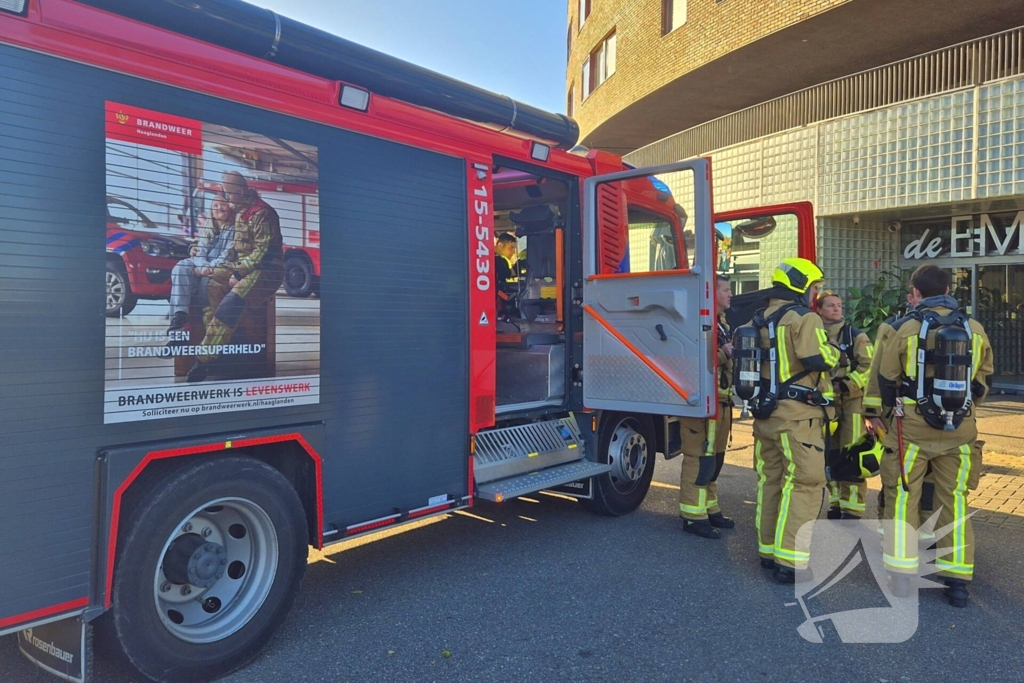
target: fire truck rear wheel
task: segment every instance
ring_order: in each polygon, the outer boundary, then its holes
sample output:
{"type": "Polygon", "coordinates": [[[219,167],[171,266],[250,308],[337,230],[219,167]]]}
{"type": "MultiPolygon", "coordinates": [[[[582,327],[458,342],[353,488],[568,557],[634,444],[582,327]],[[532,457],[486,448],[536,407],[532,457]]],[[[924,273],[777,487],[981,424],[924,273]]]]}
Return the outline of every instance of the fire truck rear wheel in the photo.
{"type": "Polygon", "coordinates": [[[243,457],[223,457],[180,469],[161,483],[150,497],[120,517],[130,525],[118,550],[110,620],[117,640],[130,663],[153,681],[179,683],[214,680],[240,667],[255,656],[282,623],[295,598],[306,568],[308,536],[304,509],[293,487],[278,471],[257,460],[243,457]]]}
{"type": "Polygon", "coordinates": [[[619,516],[632,512],[641,505],[650,487],[655,467],[655,426],[651,416],[620,413],[608,413],[603,416],[598,434],[598,448],[599,462],[611,465],[612,471],[594,478],[593,499],[583,502],[588,509],[604,515],[619,516]]]}

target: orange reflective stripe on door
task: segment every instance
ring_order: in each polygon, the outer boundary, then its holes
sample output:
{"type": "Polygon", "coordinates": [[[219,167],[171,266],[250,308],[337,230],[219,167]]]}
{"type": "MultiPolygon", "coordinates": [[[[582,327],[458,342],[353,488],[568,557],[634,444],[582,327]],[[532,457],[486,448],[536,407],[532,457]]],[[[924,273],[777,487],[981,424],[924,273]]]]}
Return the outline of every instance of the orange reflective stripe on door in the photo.
{"type": "Polygon", "coordinates": [[[607,331],[619,341],[685,400],[689,401],[690,397],[688,393],[680,386],[649,358],[619,332],[612,327],[608,322],[589,305],[584,305],[584,311],[588,313],[607,331]]]}

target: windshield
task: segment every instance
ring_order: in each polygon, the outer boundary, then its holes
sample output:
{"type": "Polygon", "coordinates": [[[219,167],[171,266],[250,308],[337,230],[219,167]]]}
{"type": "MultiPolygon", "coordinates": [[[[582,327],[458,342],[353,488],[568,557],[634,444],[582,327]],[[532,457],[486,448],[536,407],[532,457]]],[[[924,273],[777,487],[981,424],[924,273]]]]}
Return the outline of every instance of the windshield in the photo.
{"type": "Polygon", "coordinates": [[[125,203],[114,201],[107,201],[107,208],[108,221],[119,225],[125,228],[133,230],[154,230],[157,226],[140,212],[125,203]]]}

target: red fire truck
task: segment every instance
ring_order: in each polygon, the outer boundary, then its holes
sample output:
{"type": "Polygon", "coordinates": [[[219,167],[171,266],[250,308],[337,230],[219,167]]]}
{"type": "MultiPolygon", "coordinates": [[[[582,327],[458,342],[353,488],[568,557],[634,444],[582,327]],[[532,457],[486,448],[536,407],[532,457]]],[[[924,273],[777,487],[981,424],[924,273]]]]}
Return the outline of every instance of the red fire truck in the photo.
{"type": "MultiPolygon", "coordinates": [[[[649,489],[656,455],[678,453],[680,417],[715,413],[714,244],[710,165],[705,159],[635,170],[613,155],[574,147],[579,132],[573,121],[444,77],[236,0],[0,0],[0,173],[2,292],[0,502],[0,635],[17,633],[22,651],[40,665],[73,681],[87,678],[91,628],[102,628],[142,675],[157,681],[211,680],[249,662],[285,618],[304,574],[308,549],[475,505],[557,488],[600,513],[619,516],[638,508],[649,489]],[[108,195],[134,206],[179,206],[199,188],[212,188],[196,247],[175,262],[170,302],[189,322],[176,325],[165,302],[140,301],[132,316],[104,317],[108,195]],[[317,224],[302,246],[317,254],[318,297],[285,297],[289,219],[315,207],[317,224]],[[496,282],[495,237],[514,234],[518,254],[505,256],[518,274],[496,282]]],[[[803,207],[775,207],[807,224],[803,207]]]]}

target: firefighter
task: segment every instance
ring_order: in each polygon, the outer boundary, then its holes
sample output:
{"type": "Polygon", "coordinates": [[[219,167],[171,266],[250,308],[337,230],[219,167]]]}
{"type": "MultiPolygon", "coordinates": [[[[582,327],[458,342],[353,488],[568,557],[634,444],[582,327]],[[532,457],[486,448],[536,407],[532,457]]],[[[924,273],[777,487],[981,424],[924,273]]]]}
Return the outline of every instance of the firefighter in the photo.
{"type": "Polygon", "coordinates": [[[781,583],[794,583],[797,570],[805,569],[809,561],[809,538],[802,537],[798,548],[797,533],[803,524],[818,517],[825,480],[825,424],[832,420],[832,387],[829,373],[839,362],[839,350],[830,343],[820,316],[808,308],[823,283],[824,274],[812,261],[789,257],[774,270],[768,308],[755,314],[752,324],[739,329],[734,337],[735,389],[741,398],[750,399],[754,420],[755,464],[758,480],[756,518],[761,566],[773,570],[773,577],[781,583]],[[743,369],[738,348],[747,354],[748,336],[757,333],[760,374],[743,369]],[[755,392],[743,384],[745,376],[758,384],[755,392]]]}
{"type": "Polygon", "coordinates": [[[691,418],[681,419],[683,457],[680,478],[680,514],[684,521],[684,531],[704,538],[717,539],[721,537],[720,528],[734,528],[735,522],[723,514],[718,503],[717,480],[724,464],[725,452],[730,436],[732,420],[732,392],[731,388],[732,368],[732,343],[725,312],[729,307],[732,295],[728,277],[721,273],[717,278],[716,294],[719,380],[718,393],[718,414],[716,418],[705,420],[691,418]]]}
{"type": "MultiPolygon", "coordinates": [[[[207,346],[230,344],[235,329],[246,306],[255,307],[265,304],[275,295],[284,278],[283,245],[278,214],[270,205],[263,201],[240,173],[232,171],[224,174],[222,180],[224,193],[235,213],[234,242],[234,260],[227,261],[215,267],[207,287],[208,305],[204,310],[206,334],[201,344],[207,346]]],[[[197,362],[187,374],[187,382],[200,382],[207,378],[211,365],[219,358],[218,354],[197,355],[197,362]]]]}
{"type": "MultiPolygon", "coordinates": [[[[823,321],[830,341],[840,349],[840,361],[832,379],[835,398],[835,408],[838,425],[830,440],[831,458],[842,449],[848,449],[862,441],[866,434],[862,405],[863,390],[866,386],[874,349],[867,334],[857,329],[843,317],[843,306],[841,297],[833,292],[827,291],[817,296],[816,309],[823,321]]],[[[827,517],[831,519],[859,519],[865,513],[867,486],[863,478],[849,481],[830,481],[830,507],[827,517]]]]}
{"type": "Polygon", "coordinates": [[[893,523],[886,531],[883,560],[895,595],[908,595],[918,570],[918,547],[914,535],[904,532],[909,522],[919,522],[919,507],[927,466],[931,464],[935,502],[939,507],[938,526],[954,525],[951,533],[937,540],[935,564],[947,586],[946,595],[952,606],[965,607],[969,599],[967,585],[973,576],[974,560],[973,530],[967,512],[967,496],[976,446],[977,427],[972,407],[986,397],[988,376],[993,372],[993,353],[983,326],[958,310],[957,302],[949,294],[950,274],[937,266],[925,265],[914,271],[910,282],[920,300],[914,311],[895,322],[873,366],[879,395],[870,397],[881,406],[883,417],[872,421],[876,429],[886,429],[882,467],[882,482],[886,500],[885,518],[893,523]]]}
{"type": "MultiPolygon", "coordinates": [[[[188,311],[194,295],[199,293],[202,278],[212,276],[215,267],[233,259],[234,231],[235,214],[225,196],[219,193],[212,199],[209,225],[201,229],[198,242],[190,246],[190,258],[179,261],[172,270],[171,279],[172,283],[170,302],[173,314],[168,330],[168,334],[182,329],[188,320],[188,311]]],[[[179,345],[178,340],[171,339],[179,345]]]]}
{"type": "MultiPolygon", "coordinates": [[[[875,425],[883,426],[883,421],[873,419],[881,417],[881,403],[877,380],[877,365],[886,340],[893,330],[893,326],[902,316],[898,312],[881,323],[876,333],[875,344],[875,351],[868,374],[868,384],[865,390],[862,403],[864,414],[868,421],[868,429],[880,439],[884,437],[884,430],[876,432],[875,425]]],[[[906,313],[913,312],[920,300],[913,287],[909,287],[906,297],[907,306],[906,313]]],[[[884,519],[885,494],[883,490],[878,493],[877,506],[878,519],[884,519]]],[[[926,482],[925,487],[931,486],[931,482],[926,482]]]]}
{"type": "Polygon", "coordinates": [[[498,236],[495,243],[495,266],[497,305],[499,318],[517,317],[518,299],[525,276],[518,256],[516,235],[506,232],[498,236]]]}

